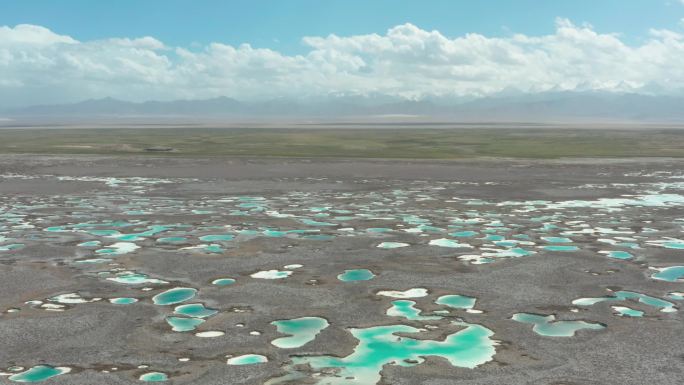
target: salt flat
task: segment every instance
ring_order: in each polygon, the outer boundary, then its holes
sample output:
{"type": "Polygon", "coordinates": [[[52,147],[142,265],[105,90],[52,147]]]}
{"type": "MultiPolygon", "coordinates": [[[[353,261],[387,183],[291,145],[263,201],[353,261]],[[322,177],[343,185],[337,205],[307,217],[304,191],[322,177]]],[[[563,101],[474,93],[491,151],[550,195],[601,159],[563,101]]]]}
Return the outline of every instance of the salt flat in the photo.
{"type": "Polygon", "coordinates": [[[516,159],[446,161],[337,159],[52,155],[3,155],[0,159],[0,383],[43,380],[51,384],[133,384],[148,380],[180,384],[608,384],[679,383],[684,371],[682,306],[684,248],[684,161],[673,159],[584,159],[547,161],[516,159]]]}

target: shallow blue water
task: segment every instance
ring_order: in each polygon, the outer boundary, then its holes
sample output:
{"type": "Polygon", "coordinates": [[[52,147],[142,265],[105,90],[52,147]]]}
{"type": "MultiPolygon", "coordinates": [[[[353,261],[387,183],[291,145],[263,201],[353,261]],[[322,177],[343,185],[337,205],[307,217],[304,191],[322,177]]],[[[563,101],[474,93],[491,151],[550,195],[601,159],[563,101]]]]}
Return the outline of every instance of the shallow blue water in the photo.
{"type": "Polygon", "coordinates": [[[633,259],[634,257],[631,253],[623,251],[610,251],[607,255],[608,255],[608,257],[616,259],[625,260],[633,259]]]}
{"type": "Polygon", "coordinates": [[[376,276],[370,270],[366,269],[356,269],[352,270],[347,270],[343,273],[338,275],[337,277],[340,281],[347,282],[365,281],[373,279],[376,276]]]}
{"type": "Polygon", "coordinates": [[[597,303],[608,301],[615,301],[636,300],[641,303],[660,309],[661,312],[671,313],[677,311],[673,303],[664,300],[639,293],[626,291],[619,291],[610,296],[591,298],[580,298],[573,301],[572,303],[577,306],[591,306],[597,303]]]}
{"type": "Polygon", "coordinates": [[[643,313],[645,312],[634,309],[627,307],[615,306],[611,307],[616,311],[618,315],[622,316],[631,317],[641,317],[645,314],[643,313]]]}
{"type": "Polygon", "coordinates": [[[673,266],[671,267],[665,268],[656,273],[651,276],[653,279],[665,281],[670,282],[676,282],[682,280],[684,277],[684,266],[673,266]]]}
{"type": "Polygon", "coordinates": [[[213,281],[212,282],[213,285],[220,286],[226,286],[234,284],[236,281],[235,279],[229,278],[220,278],[213,281]]]}
{"type": "Polygon", "coordinates": [[[425,316],[421,315],[422,311],[419,309],[415,308],[416,302],[408,300],[397,300],[392,302],[392,307],[389,308],[386,313],[389,316],[406,318],[407,320],[420,321],[426,321],[439,320],[444,317],[438,316],[425,316]]]}
{"type": "Polygon", "coordinates": [[[109,300],[112,304],[121,305],[125,305],[132,304],[137,302],[139,301],[135,298],[127,297],[121,297],[117,298],[113,298],[109,300]]]}
{"type": "Polygon", "coordinates": [[[183,288],[179,287],[177,288],[170,289],[154,296],[153,299],[154,304],[159,305],[171,305],[181,303],[191,299],[197,294],[197,290],[193,288],[183,288]]]}
{"type": "Polygon", "coordinates": [[[10,376],[9,380],[16,382],[32,383],[33,382],[41,382],[65,373],[70,370],[67,368],[58,368],[50,366],[44,365],[39,365],[31,368],[23,372],[10,376]]]}
{"type": "Polygon", "coordinates": [[[297,365],[309,365],[318,375],[312,383],[318,384],[351,385],[366,385],[378,383],[381,379],[380,373],[384,366],[393,363],[407,367],[422,363],[427,355],[445,358],[452,366],[472,368],[490,361],[495,353],[495,341],[490,338],[494,333],[483,326],[463,323],[453,323],[465,328],[446,337],[443,341],[438,341],[400,337],[396,333],[420,333],[419,329],[405,325],[380,326],[363,329],[350,329],[351,333],[359,342],[352,354],[345,357],[319,356],[292,356],[292,366],[284,368],[290,373],[285,376],[266,382],[270,385],[306,378],[306,374],[296,371],[297,365]],[[335,369],[340,370],[333,375],[329,370],[335,369]]]}
{"type": "Polygon", "coordinates": [[[200,325],[206,321],[199,318],[172,317],[167,317],[166,322],[171,326],[173,331],[182,332],[193,331],[200,325]]]}
{"type": "Polygon", "coordinates": [[[551,251],[568,252],[580,250],[577,246],[572,246],[554,245],[550,245],[542,247],[546,250],[551,251]]]}
{"type": "Polygon", "coordinates": [[[288,334],[289,336],[275,339],[271,343],[275,346],[281,348],[297,348],[302,346],[315,339],[318,334],[329,325],[326,319],[318,317],[303,317],[295,319],[275,321],[270,324],[275,325],[278,332],[284,334],[288,334]]]}
{"type": "Polygon", "coordinates": [[[200,236],[199,239],[204,242],[213,242],[226,241],[230,241],[234,239],[234,235],[230,234],[210,234],[212,235],[208,235],[200,236]]]}
{"type": "Polygon", "coordinates": [[[217,310],[205,307],[202,303],[191,304],[179,305],[174,309],[174,313],[185,316],[199,318],[206,318],[214,315],[219,312],[217,310]]]}
{"type": "Polygon", "coordinates": [[[453,308],[460,309],[472,309],[476,303],[476,299],[471,297],[459,295],[446,295],[438,298],[435,302],[436,304],[443,305],[453,308]]]}
{"type": "Polygon", "coordinates": [[[168,376],[164,373],[158,372],[150,372],[144,374],[139,377],[140,380],[144,382],[163,382],[168,380],[168,376]]]}
{"type": "Polygon", "coordinates": [[[237,357],[233,357],[227,360],[227,365],[251,365],[269,362],[266,356],[255,354],[245,354],[237,357]]]}
{"type": "Polygon", "coordinates": [[[512,320],[523,323],[533,324],[533,331],[539,335],[551,337],[573,337],[578,330],[600,330],[606,327],[598,323],[591,323],[583,321],[556,321],[555,316],[551,315],[546,316],[527,313],[518,313],[513,315],[512,320]]]}

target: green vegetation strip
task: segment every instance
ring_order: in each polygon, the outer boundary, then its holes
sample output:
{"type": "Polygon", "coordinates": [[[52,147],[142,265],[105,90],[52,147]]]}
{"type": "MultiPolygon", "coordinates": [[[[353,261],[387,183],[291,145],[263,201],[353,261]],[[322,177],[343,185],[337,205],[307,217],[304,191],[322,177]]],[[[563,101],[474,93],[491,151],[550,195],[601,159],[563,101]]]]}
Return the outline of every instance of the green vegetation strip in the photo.
{"type": "Polygon", "coordinates": [[[560,128],[556,129],[500,128],[456,129],[352,129],[338,128],[316,129],[260,129],[191,128],[115,129],[0,129],[0,153],[129,155],[134,154],[148,154],[158,156],[261,156],[288,157],[379,158],[434,159],[452,159],[482,157],[540,158],[581,157],[684,157],[684,131],[659,129],[639,130],[600,130],[560,128]],[[157,151],[167,148],[173,151],[157,151]]]}

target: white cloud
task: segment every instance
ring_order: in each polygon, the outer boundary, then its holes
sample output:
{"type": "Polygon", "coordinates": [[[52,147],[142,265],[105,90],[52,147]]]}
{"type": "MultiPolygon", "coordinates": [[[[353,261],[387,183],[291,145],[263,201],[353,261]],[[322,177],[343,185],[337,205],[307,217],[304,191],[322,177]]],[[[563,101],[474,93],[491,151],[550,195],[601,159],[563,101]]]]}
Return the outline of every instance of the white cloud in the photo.
{"type": "Polygon", "coordinates": [[[676,90],[684,88],[684,37],[675,31],[652,30],[646,41],[636,46],[627,45],[616,34],[600,34],[588,25],[578,26],[565,19],[558,19],[555,33],[539,36],[517,35],[501,38],[493,38],[474,33],[450,39],[437,31],[427,31],[411,24],[395,26],[382,35],[376,34],[349,36],[304,37],[303,42],[310,48],[304,55],[286,55],[274,50],[214,43],[198,48],[170,47],[152,37],[79,41],[39,26],[27,25],[0,28],[0,106],[63,102],[110,96],[130,100],[204,98],[224,95],[241,99],[265,99],[279,97],[316,97],[328,94],[363,94],[378,93],[415,98],[431,95],[486,95],[510,88],[533,92],[555,89],[577,89],[629,90],[647,86],[651,89],[676,90]]]}
{"type": "Polygon", "coordinates": [[[0,27],[0,45],[6,45],[4,46],[15,45],[36,46],[42,46],[60,43],[75,44],[77,41],[68,36],[60,35],[54,33],[48,29],[40,26],[24,24],[20,24],[13,28],[6,26],[0,27]]]}

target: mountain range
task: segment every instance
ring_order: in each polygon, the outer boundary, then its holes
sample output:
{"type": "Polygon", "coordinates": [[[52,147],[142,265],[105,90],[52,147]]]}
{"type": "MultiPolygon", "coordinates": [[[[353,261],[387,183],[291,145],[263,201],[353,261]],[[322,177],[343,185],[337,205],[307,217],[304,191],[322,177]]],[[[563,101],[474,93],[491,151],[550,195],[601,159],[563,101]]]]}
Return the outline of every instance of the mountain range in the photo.
{"type": "Polygon", "coordinates": [[[56,119],[61,118],[77,119],[100,118],[171,118],[180,117],[192,119],[269,119],[319,119],[323,120],[376,118],[418,118],[432,120],[475,122],[482,121],[522,121],[526,122],[579,121],[684,122],[684,96],[655,96],[629,93],[560,91],[534,94],[506,93],[478,99],[434,98],[411,100],[383,95],[357,96],[331,96],[314,100],[277,99],[265,101],[241,101],[226,97],[198,100],[130,102],[111,98],[93,99],[71,104],[46,105],[0,110],[0,118],[18,120],[30,118],[56,119]]]}

